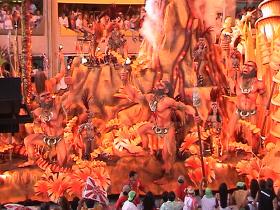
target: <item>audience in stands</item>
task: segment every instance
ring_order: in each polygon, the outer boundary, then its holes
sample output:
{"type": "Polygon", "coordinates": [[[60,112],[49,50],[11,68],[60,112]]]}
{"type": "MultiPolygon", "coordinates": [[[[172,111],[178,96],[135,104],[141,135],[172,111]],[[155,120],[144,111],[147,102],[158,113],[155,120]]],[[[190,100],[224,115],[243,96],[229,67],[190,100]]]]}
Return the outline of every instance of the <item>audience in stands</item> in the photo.
{"type": "Polygon", "coordinates": [[[59,21],[60,25],[61,25],[67,28],[69,27],[69,21],[67,16],[63,13],[61,17],[59,17],[59,21]]]}
{"type": "MultiPolygon", "coordinates": [[[[41,204],[40,209],[45,210],[53,209],[72,210],[90,209],[101,210],[101,209],[106,210],[112,209],[117,210],[176,210],[223,210],[235,209],[246,210],[280,210],[280,190],[275,194],[273,186],[274,186],[273,180],[270,178],[266,180],[262,180],[258,183],[256,179],[252,179],[249,186],[249,190],[246,190],[246,186],[244,182],[238,182],[236,185],[237,188],[233,190],[229,190],[225,182],[221,184],[216,194],[209,188],[205,188],[204,193],[201,186],[199,190],[201,195],[196,195],[194,188],[190,187],[184,188],[186,195],[183,203],[181,199],[176,197],[174,191],[165,192],[159,197],[155,198],[152,192],[148,191],[140,201],[136,201],[137,197],[136,191],[132,190],[129,185],[124,185],[119,197],[117,201],[115,202],[111,200],[111,204],[108,206],[101,205],[100,203],[90,199],[80,199],[76,197],[70,202],[63,196],[58,200],[57,204],[50,202],[41,204]]],[[[19,203],[25,206],[30,206],[30,202],[26,202],[24,203],[19,203]]],[[[178,181],[183,177],[179,176],[178,181]]]]}
{"type": "MultiPolygon", "coordinates": [[[[10,4],[6,3],[0,4],[0,30],[10,30],[21,27],[21,5],[17,3],[13,3],[11,2],[10,4]]],[[[38,27],[43,17],[41,12],[43,8],[38,8],[38,5],[31,1],[30,8],[29,10],[31,14],[31,27],[34,28],[38,27]]]]}
{"type": "Polygon", "coordinates": [[[59,24],[67,28],[82,30],[86,28],[87,29],[91,29],[97,23],[101,23],[101,25],[105,28],[103,29],[108,29],[111,25],[114,22],[118,24],[120,30],[131,30],[132,33],[139,30],[145,17],[145,12],[144,8],[142,8],[136,13],[131,16],[129,15],[124,15],[123,12],[120,12],[115,15],[110,16],[104,11],[100,13],[104,15],[99,16],[95,15],[96,14],[92,11],[81,10],[77,8],[70,11],[68,8],[63,5],[62,6],[61,10],[63,10],[59,16],[59,24]]]}

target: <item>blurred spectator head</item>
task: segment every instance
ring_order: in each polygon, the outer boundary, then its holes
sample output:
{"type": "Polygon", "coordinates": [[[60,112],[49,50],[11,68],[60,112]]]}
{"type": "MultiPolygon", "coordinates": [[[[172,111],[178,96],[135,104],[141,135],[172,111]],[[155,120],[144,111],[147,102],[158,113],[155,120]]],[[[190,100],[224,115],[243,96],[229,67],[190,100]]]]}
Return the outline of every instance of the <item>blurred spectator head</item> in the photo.
{"type": "Polygon", "coordinates": [[[61,196],[63,197],[60,197],[58,201],[58,205],[60,206],[62,210],[70,210],[70,206],[69,202],[65,196],[61,196]]]}
{"type": "Polygon", "coordinates": [[[155,199],[153,193],[149,191],[150,192],[147,192],[143,200],[143,204],[144,210],[153,209],[154,209],[155,205],[155,199]]]}
{"type": "Polygon", "coordinates": [[[41,16],[41,13],[39,9],[36,10],[36,15],[39,16],[41,16]]]}
{"type": "Polygon", "coordinates": [[[268,178],[266,182],[266,188],[272,191],[274,191],[274,181],[270,178],[268,178]]]}
{"type": "Polygon", "coordinates": [[[169,191],[171,192],[168,192],[168,200],[172,202],[175,201],[176,196],[174,192],[173,191],[169,191]]]}
{"type": "Polygon", "coordinates": [[[257,193],[259,190],[259,184],[257,180],[256,179],[252,179],[250,183],[250,189],[251,195],[254,199],[255,198],[257,193]]]}
{"type": "Polygon", "coordinates": [[[50,210],[51,203],[49,202],[45,203],[43,203],[40,205],[40,209],[43,210],[50,210]]]}
{"type": "Polygon", "coordinates": [[[129,174],[129,178],[131,179],[135,179],[136,180],[138,175],[136,171],[130,171],[129,174]]]}
{"type": "Polygon", "coordinates": [[[78,197],[74,197],[71,203],[71,209],[73,210],[77,209],[80,199],[78,197]]]}
{"type": "Polygon", "coordinates": [[[168,192],[166,191],[165,190],[162,194],[162,198],[163,202],[167,202],[168,200],[168,192]]]}
{"type": "Polygon", "coordinates": [[[264,190],[266,187],[266,181],[262,179],[260,181],[259,179],[259,184],[260,190],[264,190]]]}
{"type": "Polygon", "coordinates": [[[90,199],[85,199],[85,203],[88,209],[89,208],[94,208],[95,202],[94,200],[90,199]]]}

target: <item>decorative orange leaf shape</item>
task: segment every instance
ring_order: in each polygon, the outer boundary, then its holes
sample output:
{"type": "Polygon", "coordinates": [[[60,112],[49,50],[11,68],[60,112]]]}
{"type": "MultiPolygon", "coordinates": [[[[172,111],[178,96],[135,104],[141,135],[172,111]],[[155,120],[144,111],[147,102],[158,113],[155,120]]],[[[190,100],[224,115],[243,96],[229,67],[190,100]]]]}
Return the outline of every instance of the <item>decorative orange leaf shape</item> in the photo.
{"type": "Polygon", "coordinates": [[[248,153],[252,153],[252,146],[247,145],[249,144],[244,144],[240,142],[231,142],[229,145],[230,150],[233,151],[237,150],[241,150],[248,153]]]}
{"type": "Polygon", "coordinates": [[[199,186],[199,184],[202,179],[202,172],[200,168],[193,170],[189,172],[188,171],[188,175],[192,182],[197,186],[199,186]]]}
{"type": "Polygon", "coordinates": [[[51,201],[57,201],[59,198],[60,197],[66,194],[67,189],[69,189],[70,177],[63,173],[56,173],[58,174],[54,174],[49,180],[49,183],[48,194],[50,198],[51,201]]]}
{"type": "Polygon", "coordinates": [[[280,174],[275,171],[272,169],[268,167],[264,167],[263,169],[262,167],[261,173],[261,177],[259,177],[265,179],[270,178],[274,180],[280,180],[280,174]]]}
{"type": "Polygon", "coordinates": [[[260,159],[256,157],[247,161],[245,160],[240,161],[236,166],[236,169],[239,174],[245,174],[250,181],[252,178],[257,179],[264,179],[271,178],[275,180],[277,180],[280,178],[280,174],[275,171],[271,168],[265,165],[267,158],[260,159]]]}
{"type": "Polygon", "coordinates": [[[201,163],[199,158],[197,157],[199,156],[193,156],[189,157],[189,158],[185,160],[185,167],[193,169],[199,168],[201,167],[201,163]]]}
{"type": "Polygon", "coordinates": [[[86,168],[80,169],[75,170],[71,176],[71,178],[77,180],[81,182],[86,182],[87,177],[89,176],[91,177],[94,173],[92,169],[88,167],[84,167],[86,168]]]}
{"type": "Polygon", "coordinates": [[[0,152],[3,153],[11,149],[13,149],[14,146],[9,144],[0,144],[0,152]]]}
{"type": "Polygon", "coordinates": [[[39,182],[38,180],[34,186],[35,195],[38,196],[45,198],[48,197],[48,190],[49,186],[47,185],[49,185],[48,181],[43,180],[39,180],[39,182]]]}
{"type": "Polygon", "coordinates": [[[262,164],[260,159],[256,158],[254,158],[250,160],[250,167],[254,170],[260,171],[261,167],[261,163],[262,164]]]}
{"type": "Polygon", "coordinates": [[[73,197],[78,196],[76,197],[81,197],[83,188],[84,188],[85,182],[80,181],[75,179],[71,179],[71,182],[69,184],[69,189],[67,189],[67,194],[68,192],[69,196],[73,197]]]}
{"type": "Polygon", "coordinates": [[[93,175],[91,177],[98,183],[99,183],[100,187],[101,185],[105,191],[108,189],[111,184],[111,180],[108,172],[104,167],[98,167],[93,169],[93,175]]]}
{"type": "MultiPolygon", "coordinates": [[[[188,170],[188,175],[189,173],[190,178],[194,184],[199,185],[202,179],[202,172],[201,165],[201,161],[199,157],[195,155],[192,156],[185,160],[185,166],[188,170]]],[[[204,157],[204,161],[205,175],[207,180],[210,184],[215,178],[215,171],[214,171],[216,163],[217,162],[215,158],[209,157],[205,158],[204,157]]]]}
{"type": "Polygon", "coordinates": [[[237,172],[240,174],[249,174],[251,170],[251,168],[249,162],[245,160],[241,160],[241,161],[237,163],[236,168],[237,172]]]}
{"type": "Polygon", "coordinates": [[[194,133],[188,134],[186,136],[179,150],[184,153],[186,153],[193,144],[198,141],[197,133],[195,131],[194,133]]]}

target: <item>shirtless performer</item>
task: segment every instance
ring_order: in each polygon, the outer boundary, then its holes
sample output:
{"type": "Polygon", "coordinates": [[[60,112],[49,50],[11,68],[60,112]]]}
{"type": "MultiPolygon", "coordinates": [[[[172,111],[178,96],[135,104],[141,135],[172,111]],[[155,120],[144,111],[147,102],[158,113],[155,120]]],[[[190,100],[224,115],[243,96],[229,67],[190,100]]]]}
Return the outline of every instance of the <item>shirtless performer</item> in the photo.
{"type": "MultiPolygon", "coordinates": [[[[256,124],[256,113],[257,111],[256,102],[258,95],[263,95],[265,92],[265,87],[263,82],[257,79],[257,68],[256,63],[252,61],[247,61],[244,65],[241,72],[236,84],[236,93],[237,97],[236,104],[236,110],[229,124],[228,140],[233,137],[234,133],[236,129],[236,125],[239,119],[242,119],[251,122],[252,124],[256,124]]],[[[249,145],[252,145],[253,151],[257,151],[260,144],[253,136],[246,136],[249,145]]]]}
{"type": "Polygon", "coordinates": [[[161,81],[156,84],[155,88],[154,93],[148,94],[143,94],[139,91],[135,91],[135,89],[126,90],[129,100],[142,103],[148,103],[151,111],[153,113],[152,118],[150,122],[140,127],[138,131],[141,137],[142,141],[143,148],[146,149],[148,148],[148,134],[156,134],[159,140],[163,140],[163,146],[162,157],[164,162],[163,169],[167,175],[171,175],[172,167],[175,161],[176,151],[175,132],[175,128],[173,123],[171,119],[173,110],[181,110],[190,115],[195,116],[195,111],[193,107],[184,104],[176,101],[170,97],[172,92],[172,88],[169,82],[165,81],[161,81]]]}
{"type": "Polygon", "coordinates": [[[18,166],[23,167],[34,165],[37,159],[36,155],[35,146],[47,147],[52,153],[54,149],[56,151],[58,164],[62,167],[67,161],[67,151],[65,143],[63,139],[64,129],[63,125],[64,123],[64,115],[62,111],[60,97],[53,98],[49,91],[45,91],[39,94],[40,107],[33,111],[34,122],[35,126],[40,126],[42,131],[41,133],[35,133],[27,136],[24,140],[24,144],[26,148],[28,156],[28,161],[18,166]]]}

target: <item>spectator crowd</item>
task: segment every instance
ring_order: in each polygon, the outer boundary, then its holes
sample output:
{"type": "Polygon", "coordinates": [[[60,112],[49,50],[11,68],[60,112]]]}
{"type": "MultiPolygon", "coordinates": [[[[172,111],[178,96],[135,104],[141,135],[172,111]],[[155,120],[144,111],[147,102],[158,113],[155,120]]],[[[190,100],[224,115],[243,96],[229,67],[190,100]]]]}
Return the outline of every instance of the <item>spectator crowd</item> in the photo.
{"type": "MultiPolygon", "coordinates": [[[[21,4],[17,3],[2,3],[4,4],[0,4],[0,30],[10,30],[18,28],[22,27],[21,26],[21,18],[22,20],[21,13],[21,4]]],[[[31,2],[29,10],[32,16],[31,17],[31,26],[32,28],[36,28],[40,23],[42,19],[42,8],[39,8],[39,5],[32,1],[31,2]]]]}
{"type": "Polygon", "coordinates": [[[242,17],[247,15],[250,14],[249,17],[248,21],[251,23],[251,27],[254,28],[255,26],[255,24],[258,18],[262,17],[261,10],[256,8],[257,7],[252,6],[250,7],[246,7],[242,8],[238,13],[237,11],[236,18],[238,19],[242,19],[242,17]]]}
{"type": "Polygon", "coordinates": [[[136,171],[130,171],[128,178],[123,184],[123,187],[117,200],[113,199],[109,204],[100,203],[96,200],[83,197],[82,199],[75,197],[70,203],[64,195],[58,199],[57,203],[43,203],[37,209],[47,210],[51,209],[74,210],[88,209],[103,210],[196,210],[200,209],[205,210],[280,210],[280,189],[276,194],[274,190],[274,183],[272,179],[260,180],[252,179],[247,187],[244,182],[238,181],[235,189],[228,189],[227,183],[221,183],[219,187],[215,192],[210,188],[205,186],[204,182],[201,183],[200,187],[197,191],[192,187],[187,185],[184,175],[179,176],[177,180],[177,184],[176,188],[169,192],[165,191],[159,196],[155,196],[151,191],[147,191],[145,186],[142,183],[136,171]],[[144,196],[139,197],[141,192],[144,196]]]}
{"type": "Polygon", "coordinates": [[[89,29],[90,30],[94,28],[97,24],[101,24],[103,29],[108,29],[112,24],[116,24],[120,30],[134,30],[136,31],[140,29],[144,19],[145,13],[144,7],[140,7],[134,8],[132,13],[123,9],[117,12],[110,8],[106,8],[102,10],[95,11],[77,8],[69,9],[67,6],[63,5],[60,9],[59,20],[60,25],[73,30],[89,29]]]}

